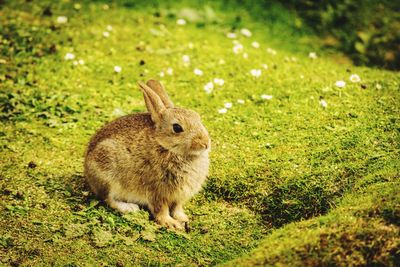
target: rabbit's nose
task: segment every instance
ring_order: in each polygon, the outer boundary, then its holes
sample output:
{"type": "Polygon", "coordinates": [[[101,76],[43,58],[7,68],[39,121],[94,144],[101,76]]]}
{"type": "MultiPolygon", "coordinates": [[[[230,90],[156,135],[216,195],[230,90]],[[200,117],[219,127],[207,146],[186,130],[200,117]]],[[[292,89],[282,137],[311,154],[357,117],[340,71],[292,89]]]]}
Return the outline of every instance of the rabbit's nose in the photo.
{"type": "Polygon", "coordinates": [[[191,148],[196,150],[203,149],[205,150],[209,148],[210,147],[210,143],[208,139],[204,138],[204,136],[198,136],[192,140],[191,148]]]}

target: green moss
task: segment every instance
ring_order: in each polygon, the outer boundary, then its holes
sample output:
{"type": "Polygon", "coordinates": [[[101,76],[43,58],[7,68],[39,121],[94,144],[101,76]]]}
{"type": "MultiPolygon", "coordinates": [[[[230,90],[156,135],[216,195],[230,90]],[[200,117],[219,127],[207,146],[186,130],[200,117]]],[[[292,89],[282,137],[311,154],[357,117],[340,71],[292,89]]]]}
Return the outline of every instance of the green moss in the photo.
{"type": "Polygon", "coordinates": [[[306,221],[290,224],[269,234],[258,248],[248,255],[225,265],[230,266],[281,265],[302,266],[307,265],[358,265],[371,265],[375,266],[394,265],[399,263],[399,254],[400,242],[398,225],[394,224],[398,219],[400,208],[400,199],[397,193],[400,187],[399,182],[393,183],[378,183],[372,186],[356,195],[350,195],[344,198],[337,208],[333,209],[329,214],[306,221]]]}
{"type": "MultiPolygon", "coordinates": [[[[0,193],[0,259],[4,265],[78,265],[83,262],[89,265],[215,265],[239,258],[262,244],[261,252],[273,235],[283,235],[289,247],[300,246],[302,255],[271,244],[271,263],[288,264],[280,253],[289,253],[294,263],[309,264],[307,253],[321,238],[309,229],[310,242],[302,238],[303,230],[318,222],[327,222],[323,231],[335,241],[331,244],[338,247],[338,254],[333,255],[328,247],[309,258],[317,262],[336,263],[347,250],[340,241],[341,235],[348,235],[350,246],[364,248],[370,242],[377,259],[369,258],[369,251],[356,256],[370,263],[380,260],[386,265],[395,261],[389,252],[399,216],[395,198],[387,202],[357,200],[360,193],[376,186],[394,185],[399,176],[399,77],[396,73],[336,63],[322,51],[316,60],[307,57],[312,47],[302,41],[316,39],[305,29],[291,36],[295,16],[276,5],[269,12],[276,14],[273,28],[255,21],[250,14],[233,3],[226,6],[210,2],[206,7],[183,2],[149,3],[135,2],[111,4],[83,2],[78,6],[71,2],[56,3],[52,1],[30,2],[10,1],[1,5],[2,25],[0,75],[0,193]],[[82,167],[84,149],[91,135],[102,125],[123,113],[143,111],[145,106],[135,82],[151,78],[160,78],[176,104],[199,112],[212,137],[212,147],[210,177],[203,191],[190,202],[187,209],[192,221],[190,233],[182,233],[160,229],[149,219],[146,211],[124,217],[94,200],[83,182],[82,167]],[[344,196],[374,212],[371,220],[363,215],[342,216],[336,210],[346,206],[344,196]],[[247,59],[232,52],[233,43],[225,34],[235,30],[247,54],[247,59]],[[207,95],[202,87],[215,78],[224,78],[225,84],[207,95]],[[175,21],[189,12],[198,14],[198,20],[179,27],[175,21]],[[68,52],[85,61],[84,65],[63,59],[68,52]],[[227,101],[234,105],[225,115],[217,112],[227,101]],[[348,79],[352,72],[361,76],[361,83],[351,83],[348,79]],[[250,39],[238,32],[243,26],[254,33],[250,39]],[[250,69],[262,69],[261,78],[250,76],[250,69]],[[346,80],[347,86],[340,89],[334,86],[335,80],[346,80]],[[191,58],[190,67],[184,66],[181,57],[186,54],[191,58]],[[68,16],[67,24],[56,24],[57,16],[68,16]],[[373,237],[370,241],[356,236],[364,231],[373,237]],[[204,76],[194,76],[193,68],[203,69],[204,76]],[[102,36],[108,25],[113,25],[108,38],[102,36]],[[343,227],[335,229],[332,218],[342,223],[343,227]],[[324,109],[319,102],[322,96],[329,106],[324,109]],[[262,100],[261,94],[273,95],[272,100],[262,100]],[[348,232],[344,231],[350,222],[357,222],[348,232]],[[113,72],[116,65],[123,67],[121,73],[113,72]],[[260,48],[251,47],[253,41],[259,42],[260,48]],[[165,74],[168,67],[173,69],[173,75],[165,74]],[[375,235],[372,225],[381,229],[375,235]],[[276,56],[266,49],[276,49],[276,56]],[[244,104],[237,103],[238,98],[244,100],[244,104]],[[389,229],[379,228],[384,223],[389,229]]],[[[394,190],[384,190],[386,198],[395,195],[394,190]]]]}

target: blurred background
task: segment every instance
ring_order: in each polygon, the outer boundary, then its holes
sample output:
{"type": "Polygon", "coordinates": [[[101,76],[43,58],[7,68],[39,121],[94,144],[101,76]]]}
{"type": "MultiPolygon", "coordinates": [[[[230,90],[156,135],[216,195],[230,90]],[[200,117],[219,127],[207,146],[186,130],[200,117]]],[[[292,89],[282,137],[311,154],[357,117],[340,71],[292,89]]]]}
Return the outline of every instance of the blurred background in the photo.
{"type": "Polygon", "coordinates": [[[324,48],[342,52],[357,65],[373,66],[393,70],[399,70],[400,66],[400,1],[381,0],[383,1],[369,0],[360,1],[354,0],[322,0],[318,1],[304,0],[265,0],[261,1],[253,0],[224,0],[224,7],[235,6],[242,7],[248,10],[253,17],[271,24],[280,19],[277,18],[289,12],[288,21],[293,27],[294,31],[306,32],[310,31],[322,39],[318,43],[324,48]]]}

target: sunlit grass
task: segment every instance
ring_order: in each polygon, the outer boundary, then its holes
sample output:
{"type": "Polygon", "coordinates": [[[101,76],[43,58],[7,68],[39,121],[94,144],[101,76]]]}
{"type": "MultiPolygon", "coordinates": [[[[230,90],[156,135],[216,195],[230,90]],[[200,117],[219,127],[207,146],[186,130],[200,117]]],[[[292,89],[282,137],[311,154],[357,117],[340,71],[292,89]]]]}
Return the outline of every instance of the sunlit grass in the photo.
{"type": "MultiPolygon", "coordinates": [[[[282,234],[287,248],[291,248],[292,235],[298,237],[293,244],[309,244],[297,232],[304,228],[317,240],[316,231],[337,232],[350,222],[339,213],[343,196],[350,197],[355,204],[365,201],[357,195],[370,187],[382,191],[376,198],[392,196],[399,185],[394,182],[399,176],[399,77],[397,73],[339,64],[305,41],[315,38],[301,33],[291,36],[290,22],[278,20],[271,27],[253,20],[249,14],[239,8],[213,9],[215,13],[196,7],[202,19],[194,22],[186,19],[186,24],[177,23],[186,4],[159,7],[143,6],[128,7],[100,4],[48,4],[44,3],[7,3],[0,12],[6,17],[2,26],[13,44],[4,42],[0,78],[1,124],[0,138],[1,156],[1,258],[4,264],[47,265],[78,265],[83,262],[90,264],[147,264],[214,265],[232,260],[248,253],[262,243],[258,251],[274,248],[276,236],[282,234]],[[84,186],[82,174],[83,153],[90,136],[106,122],[121,115],[146,110],[136,81],[159,78],[176,104],[199,112],[212,137],[212,147],[210,176],[205,188],[187,207],[191,220],[191,232],[183,233],[158,229],[155,223],[148,220],[146,211],[124,217],[95,200],[84,186]],[[337,218],[338,224],[315,225],[319,215],[327,213],[326,218],[337,218]],[[68,22],[60,24],[56,22],[59,16],[67,16],[68,22]],[[349,77],[358,74],[362,81],[353,83],[349,77]],[[52,16],[42,15],[47,6],[51,6],[52,16]],[[334,83],[344,80],[347,84],[340,89],[334,83]],[[243,27],[251,32],[250,38],[242,34],[243,27]],[[203,88],[210,82],[214,85],[210,91],[203,88]],[[236,35],[235,40],[226,36],[233,31],[236,35]],[[195,75],[195,69],[202,70],[202,75],[195,75]],[[300,225],[291,223],[305,219],[300,225]],[[318,56],[308,56],[316,50],[318,56]],[[274,230],[287,224],[282,230],[274,230]],[[375,183],[384,184],[374,188],[375,183]]],[[[278,247],[271,262],[301,262],[301,258],[278,247]]],[[[321,262],[334,262],[331,250],[327,249],[321,262]]],[[[392,198],[393,213],[398,214],[398,198],[392,198]]],[[[379,225],[388,224],[390,229],[397,229],[392,223],[379,221],[379,225]]],[[[355,224],[353,229],[358,230],[363,224],[355,224]]],[[[337,246],[333,237],[332,246],[337,246]]]]}

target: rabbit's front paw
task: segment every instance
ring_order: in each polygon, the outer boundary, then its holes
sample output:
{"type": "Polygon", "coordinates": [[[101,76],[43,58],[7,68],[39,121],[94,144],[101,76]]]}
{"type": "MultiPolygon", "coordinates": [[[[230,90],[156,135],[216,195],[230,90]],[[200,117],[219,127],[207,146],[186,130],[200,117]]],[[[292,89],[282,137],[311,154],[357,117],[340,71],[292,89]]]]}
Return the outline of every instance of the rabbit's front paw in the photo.
{"type": "Polygon", "coordinates": [[[189,220],[188,216],[182,211],[177,211],[173,214],[173,218],[179,221],[180,222],[188,222],[189,220]]]}
{"type": "Polygon", "coordinates": [[[157,221],[159,224],[168,228],[173,228],[181,230],[184,228],[182,224],[178,221],[169,216],[167,217],[161,217],[157,218],[157,221]]]}

